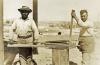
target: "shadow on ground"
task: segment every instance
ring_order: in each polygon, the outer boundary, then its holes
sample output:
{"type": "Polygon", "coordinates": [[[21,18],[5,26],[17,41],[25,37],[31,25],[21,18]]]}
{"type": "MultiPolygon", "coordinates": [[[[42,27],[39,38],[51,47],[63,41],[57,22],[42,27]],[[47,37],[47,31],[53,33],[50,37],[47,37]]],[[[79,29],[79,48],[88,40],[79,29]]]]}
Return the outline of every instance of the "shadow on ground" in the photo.
{"type": "Polygon", "coordinates": [[[69,65],[78,65],[78,64],[72,61],[69,61],[69,65]]]}

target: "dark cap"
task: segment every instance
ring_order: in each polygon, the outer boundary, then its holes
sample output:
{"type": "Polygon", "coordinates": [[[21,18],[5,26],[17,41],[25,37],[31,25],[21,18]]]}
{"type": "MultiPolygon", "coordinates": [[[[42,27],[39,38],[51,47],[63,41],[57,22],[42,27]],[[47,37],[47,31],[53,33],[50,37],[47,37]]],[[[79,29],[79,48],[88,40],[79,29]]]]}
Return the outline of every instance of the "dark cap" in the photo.
{"type": "Polygon", "coordinates": [[[29,13],[33,11],[28,7],[26,6],[22,6],[22,8],[18,9],[18,11],[23,12],[28,12],[29,13]]]}

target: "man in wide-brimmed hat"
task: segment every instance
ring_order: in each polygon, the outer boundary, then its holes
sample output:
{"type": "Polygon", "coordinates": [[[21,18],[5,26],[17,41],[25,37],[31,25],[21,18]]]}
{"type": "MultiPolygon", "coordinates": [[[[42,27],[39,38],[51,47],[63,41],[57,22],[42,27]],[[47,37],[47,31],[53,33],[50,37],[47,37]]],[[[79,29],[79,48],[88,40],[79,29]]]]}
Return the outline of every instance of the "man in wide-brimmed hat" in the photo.
{"type": "MultiPolygon", "coordinates": [[[[34,21],[34,20],[28,18],[29,13],[33,12],[32,11],[29,7],[25,6],[21,6],[23,7],[17,10],[21,13],[21,17],[20,18],[15,20],[12,25],[10,31],[10,41],[13,42],[13,40],[14,34],[13,36],[14,32],[17,36],[17,43],[20,44],[33,44],[33,42],[37,41],[39,33],[38,32],[37,26],[36,25],[34,21]]],[[[32,48],[27,47],[29,48],[24,48],[22,47],[17,49],[19,49],[19,57],[21,64],[22,65],[36,65],[36,63],[33,63],[32,56],[32,48]]]]}
{"type": "Polygon", "coordinates": [[[25,6],[21,6],[23,7],[18,9],[18,10],[21,14],[21,16],[23,20],[28,19],[29,12],[30,14],[32,11],[29,7],[25,6]]]}
{"type": "Polygon", "coordinates": [[[30,8],[26,6],[22,6],[22,8],[18,9],[18,11],[23,12],[29,12],[29,13],[33,11],[30,9],[30,8]]]}

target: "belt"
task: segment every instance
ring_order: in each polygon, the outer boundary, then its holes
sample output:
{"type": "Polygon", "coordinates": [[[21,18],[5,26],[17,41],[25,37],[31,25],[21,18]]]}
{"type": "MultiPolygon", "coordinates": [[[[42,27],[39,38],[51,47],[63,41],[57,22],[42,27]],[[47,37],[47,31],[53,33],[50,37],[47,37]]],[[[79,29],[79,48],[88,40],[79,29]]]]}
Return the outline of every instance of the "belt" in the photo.
{"type": "Polygon", "coordinates": [[[32,37],[32,35],[23,36],[19,36],[18,34],[18,38],[23,38],[24,39],[32,37]]]}

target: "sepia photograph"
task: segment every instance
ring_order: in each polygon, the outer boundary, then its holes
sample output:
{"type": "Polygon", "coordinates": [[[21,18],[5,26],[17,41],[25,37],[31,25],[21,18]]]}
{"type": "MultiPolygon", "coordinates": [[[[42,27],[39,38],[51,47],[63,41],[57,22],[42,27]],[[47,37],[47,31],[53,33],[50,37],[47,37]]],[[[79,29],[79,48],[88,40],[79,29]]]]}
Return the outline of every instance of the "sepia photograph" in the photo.
{"type": "Polygon", "coordinates": [[[100,19],[100,15],[99,0],[0,0],[0,30],[1,28],[0,35],[0,65],[100,65],[100,49],[99,51],[100,43],[99,45],[100,39],[100,30],[99,32],[100,26],[99,27],[100,19]]]}

